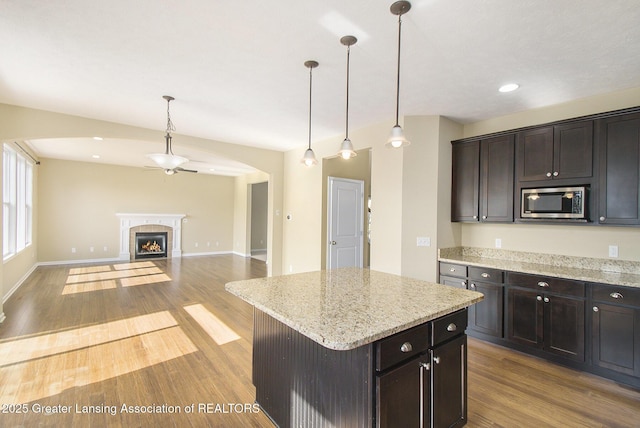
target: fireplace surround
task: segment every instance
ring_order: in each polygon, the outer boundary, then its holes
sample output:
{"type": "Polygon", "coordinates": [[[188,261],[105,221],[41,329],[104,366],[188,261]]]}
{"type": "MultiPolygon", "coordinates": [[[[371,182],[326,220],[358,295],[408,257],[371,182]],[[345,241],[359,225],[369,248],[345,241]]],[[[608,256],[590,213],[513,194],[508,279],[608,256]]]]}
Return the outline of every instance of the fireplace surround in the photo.
{"type": "Polygon", "coordinates": [[[182,256],[181,243],[182,231],[181,226],[186,214],[155,214],[133,213],[117,213],[116,215],[120,220],[120,250],[119,259],[124,260],[131,260],[135,259],[135,233],[145,232],[143,233],[160,232],[167,233],[166,246],[166,258],[178,257],[182,256]]]}

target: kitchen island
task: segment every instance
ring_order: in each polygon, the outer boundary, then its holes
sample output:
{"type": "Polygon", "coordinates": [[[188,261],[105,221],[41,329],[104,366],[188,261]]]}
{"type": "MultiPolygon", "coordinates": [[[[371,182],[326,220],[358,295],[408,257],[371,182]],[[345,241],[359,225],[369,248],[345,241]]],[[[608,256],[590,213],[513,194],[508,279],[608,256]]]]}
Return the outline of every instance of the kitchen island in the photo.
{"type": "Polygon", "coordinates": [[[256,401],[278,426],[412,426],[442,426],[447,418],[456,417],[459,421],[455,426],[466,424],[466,308],[484,298],[480,293],[364,269],[344,268],[339,269],[233,282],[226,285],[226,290],[254,306],[253,363],[253,382],[256,388],[256,401]]]}

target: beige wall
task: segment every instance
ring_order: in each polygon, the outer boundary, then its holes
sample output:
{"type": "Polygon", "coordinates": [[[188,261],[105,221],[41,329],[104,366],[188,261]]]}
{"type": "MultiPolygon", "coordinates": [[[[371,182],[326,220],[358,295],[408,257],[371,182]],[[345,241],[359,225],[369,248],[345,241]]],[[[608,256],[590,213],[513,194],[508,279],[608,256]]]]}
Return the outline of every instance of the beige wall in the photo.
{"type": "MultiPolygon", "coordinates": [[[[619,259],[624,260],[640,261],[640,228],[636,227],[572,226],[469,224],[463,224],[461,244],[467,246],[494,248],[496,238],[500,238],[504,249],[586,257],[608,258],[608,245],[619,245],[619,259]]],[[[470,137],[500,131],[603,112],[638,106],[640,105],[640,87],[628,90],[578,100],[558,105],[522,112],[467,125],[464,126],[464,137],[470,137]]]]}
{"type": "Polygon", "coordinates": [[[217,252],[231,252],[233,247],[234,193],[234,178],[201,174],[184,173],[168,176],[161,171],[99,164],[48,159],[42,159],[39,168],[38,197],[39,202],[38,243],[38,262],[55,262],[75,260],[87,260],[119,257],[119,242],[120,220],[116,217],[117,213],[186,214],[182,227],[182,250],[184,255],[217,252]]]}

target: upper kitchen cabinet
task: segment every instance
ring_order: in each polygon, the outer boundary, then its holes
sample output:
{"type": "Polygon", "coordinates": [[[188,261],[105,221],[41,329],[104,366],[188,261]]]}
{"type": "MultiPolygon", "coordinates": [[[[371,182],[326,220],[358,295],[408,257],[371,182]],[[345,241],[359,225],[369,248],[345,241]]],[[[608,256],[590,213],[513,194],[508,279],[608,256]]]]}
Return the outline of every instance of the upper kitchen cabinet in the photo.
{"type": "Polygon", "coordinates": [[[479,140],[453,143],[452,196],[452,221],[469,222],[513,222],[514,146],[514,134],[509,134],[501,136],[479,140]]]}
{"type": "Polygon", "coordinates": [[[451,208],[452,221],[478,221],[479,199],[479,191],[480,141],[471,141],[469,142],[454,142],[452,148],[452,210],[451,208]]]}
{"type": "Polygon", "coordinates": [[[589,120],[536,128],[522,131],[518,134],[516,157],[518,180],[520,182],[585,178],[591,178],[593,173],[593,121],[589,120]]]}
{"type": "Polygon", "coordinates": [[[598,219],[600,224],[625,225],[640,225],[640,112],[621,116],[616,116],[598,120],[596,125],[599,142],[599,188],[598,219]]]}

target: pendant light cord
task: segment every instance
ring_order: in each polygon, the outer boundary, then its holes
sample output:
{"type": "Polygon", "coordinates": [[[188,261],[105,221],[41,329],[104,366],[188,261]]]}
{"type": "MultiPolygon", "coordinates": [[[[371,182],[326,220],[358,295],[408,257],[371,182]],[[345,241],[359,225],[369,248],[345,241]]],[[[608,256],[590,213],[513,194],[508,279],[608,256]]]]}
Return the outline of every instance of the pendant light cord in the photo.
{"type": "Polygon", "coordinates": [[[401,26],[402,22],[401,17],[401,13],[398,16],[398,45],[397,68],[397,84],[396,107],[396,121],[395,126],[399,126],[399,102],[400,80],[400,65],[401,33],[401,26]]]}
{"type": "Polygon", "coordinates": [[[349,140],[348,139],[349,121],[349,84],[350,78],[349,80],[350,60],[350,44],[347,47],[347,68],[346,73],[347,77],[346,88],[346,101],[345,124],[345,139],[349,140]]]}
{"type": "Polygon", "coordinates": [[[172,131],[175,131],[175,127],[172,122],[170,116],[170,102],[172,98],[167,98],[167,126],[165,139],[166,141],[166,154],[170,154],[173,155],[171,144],[172,137],[171,134],[172,131]]]}
{"type": "Polygon", "coordinates": [[[311,125],[312,121],[311,120],[312,116],[311,112],[312,106],[312,73],[313,67],[310,66],[309,69],[310,74],[309,79],[309,134],[308,138],[309,142],[308,145],[308,149],[311,149],[311,125]]]}

